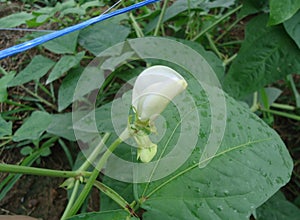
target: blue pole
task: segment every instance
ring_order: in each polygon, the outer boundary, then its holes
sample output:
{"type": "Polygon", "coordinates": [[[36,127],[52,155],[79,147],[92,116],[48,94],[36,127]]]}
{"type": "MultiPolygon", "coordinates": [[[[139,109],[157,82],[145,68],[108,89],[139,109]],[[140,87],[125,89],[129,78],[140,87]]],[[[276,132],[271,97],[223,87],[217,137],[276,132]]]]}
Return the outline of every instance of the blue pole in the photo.
{"type": "Polygon", "coordinates": [[[115,11],[105,14],[99,16],[88,20],[79,24],[60,30],[51,33],[34,39],[14,46],[8,48],[0,51],[0,60],[7,57],[24,51],[32,48],[36,46],[44,43],[51,40],[62,36],[67,34],[84,28],[88,26],[107,19],[115,16],[144,6],[158,1],[160,0],[146,0],[135,4],[115,11]]]}

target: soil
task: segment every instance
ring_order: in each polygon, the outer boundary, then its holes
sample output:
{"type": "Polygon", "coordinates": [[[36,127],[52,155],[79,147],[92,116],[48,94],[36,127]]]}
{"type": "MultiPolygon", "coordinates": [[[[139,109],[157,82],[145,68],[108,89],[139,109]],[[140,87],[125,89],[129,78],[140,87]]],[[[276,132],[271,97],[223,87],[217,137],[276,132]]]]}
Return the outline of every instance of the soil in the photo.
{"type": "MultiPolygon", "coordinates": [[[[67,199],[66,190],[58,186],[65,180],[61,178],[44,177],[28,175],[23,175],[2,201],[0,201],[0,214],[4,214],[13,215],[18,214],[27,215],[41,218],[39,219],[55,220],[59,219],[66,205],[67,199]]],[[[35,164],[32,166],[38,167],[65,170],[69,169],[67,162],[63,160],[61,156],[65,153],[58,147],[54,147],[51,152],[53,152],[50,157],[41,158],[40,164],[35,164]]],[[[1,162],[12,164],[19,163],[23,156],[19,154],[19,149],[12,150],[5,150],[1,153],[0,158],[1,162]]],[[[0,183],[8,175],[0,174],[0,183]]]]}

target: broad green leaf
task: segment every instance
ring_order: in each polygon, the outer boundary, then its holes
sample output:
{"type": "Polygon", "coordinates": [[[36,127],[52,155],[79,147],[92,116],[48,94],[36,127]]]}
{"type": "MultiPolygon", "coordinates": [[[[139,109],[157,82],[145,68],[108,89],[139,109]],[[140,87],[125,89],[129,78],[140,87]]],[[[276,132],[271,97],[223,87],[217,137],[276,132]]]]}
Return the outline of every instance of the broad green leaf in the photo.
{"type": "Polygon", "coordinates": [[[3,102],[7,100],[8,93],[7,92],[8,83],[12,80],[15,74],[14,72],[11,72],[7,74],[0,78],[0,102],[3,102]]]}
{"type": "MultiPolygon", "coordinates": [[[[103,181],[116,191],[128,201],[138,198],[142,201],[146,200],[141,205],[144,220],[161,219],[168,220],[183,219],[196,220],[201,219],[205,220],[215,219],[248,220],[251,214],[280,188],[289,181],[293,166],[292,160],[284,144],[276,132],[254,114],[234,100],[226,95],[227,113],[227,120],[226,129],[221,146],[208,165],[203,168],[199,168],[199,159],[207,140],[210,130],[210,111],[207,98],[201,89],[197,88],[192,80],[188,80],[188,92],[193,93],[198,110],[201,124],[197,146],[185,163],[173,173],[163,178],[152,182],[152,178],[164,168],[158,156],[162,153],[162,158],[166,157],[183,131],[175,127],[182,122],[180,116],[174,113],[174,107],[170,106],[162,114],[167,123],[167,129],[163,137],[158,144],[159,151],[154,160],[159,160],[152,174],[148,176],[149,170],[145,169],[140,169],[136,172],[129,167],[129,171],[133,172],[133,177],[146,175],[150,183],[142,183],[134,184],[121,182],[117,180],[105,177],[103,181]]],[[[134,148],[121,144],[114,153],[125,160],[132,161],[132,157],[135,157],[134,148]]],[[[115,159],[109,159],[106,168],[107,175],[110,176],[110,169],[118,170],[120,176],[129,175],[124,172],[123,167],[117,164],[115,159]]],[[[119,208],[108,197],[102,196],[101,201],[101,210],[106,210],[110,208],[119,208]]],[[[170,167],[179,162],[178,158],[170,161],[170,167]]],[[[188,143],[183,145],[182,149],[188,149],[188,143]]]]}
{"type": "Polygon", "coordinates": [[[298,220],[300,215],[300,209],[292,203],[287,200],[282,192],[278,191],[277,193],[256,210],[256,219],[259,220],[298,220]]]}
{"type": "MultiPolygon", "coordinates": [[[[199,169],[197,162],[200,156],[199,149],[194,151],[192,155],[184,165],[172,175],[160,180],[151,183],[146,190],[145,196],[148,198],[142,206],[146,211],[143,216],[143,219],[242,219],[248,219],[253,210],[261,204],[284,184],[289,180],[292,167],[292,162],[284,145],[277,134],[257,117],[241,106],[231,98],[227,97],[227,119],[226,131],[222,145],[218,152],[210,163],[204,169],[199,169]]],[[[116,191],[120,190],[125,199],[132,198],[132,185],[123,183],[123,185],[114,180],[108,181],[116,191]]],[[[201,118],[201,134],[204,138],[199,139],[198,146],[204,146],[208,134],[209,116],[208,112],[206,116],[201,118]]],[[[168,111],[163,114],[169,125],[180,122],[180,118],[175,118],[168,111]]],[[[145,188],[144,183],[139,185],[137,194],[141,197],[145,188]]],[[[205,115],[203,111],[207,111],[205,105],[198,105],[200,113],[205,115]]],[[[102,208],[107,208],[105,200],[101,200],[102,208]]],[[[167,137],[173,131],[167,131],[167,137]]],[[[119,146],[124,151],[126,146],[119,146]]],[[[165,145],[158,145],[162,147],[165,145]]]]}
{"type": "Polygon", "coordinates": [[[79,53],[74,56],[70,55],[66,55],[62,57],[61,58],[55,65],[50,74],[47,80],[47,84],[52,82],[60,77],[69,70],[73,67],[77,66],[79,64],[85,53],[84,51],[79,53]]]}
{"type": "Polygon", "coordinates": [[[80,45],[91,52],[95,55],[97,55],[104,50],[116,44],[125,40],[129,34],[130,33],[130,29],[129,28],[119,24],[114,21],[113,22],[109,20],[109,21],[100,22],[92,26],[86,28],[81,31],[80,32],[79,37],[79,41],[80,45]]]}
{"type": "MultiPolygon", "coordinates": [[[[289,181],[293,165],[292,161],[284,144],[276,133],[256,116],[241,106],[231,98],[227,97],[227,119],[226,130],[222,144],[218,152],[207,166],[201,169],[198,166],[199,151],[194,151],[192,155],[183,167],[182,167],[173,174],[161,180],[150,183],[144,195],[148,198],[142,206],[146,211],[143,216],[144,220],[161,218],[166,220],[170,219],[228,219],[235,220],[248,219],[253,211],[264,202],[282,186],[289,181]]],[[[140,194],[146,189],[142,186],[138,193],[140,194]]],[[[200,139],[199,146],[205,144],[200,139]]]]}
{"type": "Polygon", "coordinates": [[[243,6],[238,15],[239,18],[243,18],[249,15],[258,13],[262,11],[267,12],[269,9],[269,4],[268,0],[244,0],[243,2],[243,6]]]}
{"type": "Polygon", "coordinates": [[[26,147],[22,147],[22,150],[21,148],[20,153],[24,156],[26,156],[32,153],[33,151],[32,147],[28,146],[24,146],[26,147]]]}
{"type": "Polygon", "coordinates": [[[46,112],[38,111],[34,111],[31,115],[15,133],[13,137],[13,141],[18,142],[24,140],[36,140],[46,131],[52,120],[52,119],[51,115],[46,112]]]}
{"type": "Polygon", "coordinates": [[[67,219],[69,220],[107,220],[130,220],[130,214],[129,214],[123,210],[110,210],[112,211],[97,212],[80,214],[72,217],[70,218],[67,219]]]}
{"type": "Polygon", "coordinates": [[[40,151],[40,155],[43,157],[46,157],[50,155],[51,153],[51,149],[48,147],[44,148],[43,148],[41,152],[40,151]]]}
{"type": "Polygon", "coordinates": [[[74,54],[76,51],[77,41],[79,33],[77,30],[76,32],[70,33],[61,37],[55,39],[43,44],[44,47],[52,52],[59,54],[74,54]]]}
{"type": "Polygon", "coordinates": [[[0,138],[7,135],[11,135],[12,133],[12,123],[11,121],[7,122],[0,116],[0,138]]]}
{"type": "Polygon", "coordinates": [[[293,17],[288,20],[284,22],[284,25],[285,29],[290,36],[295,42],[298,46],[299,49],[300,47],[300,9],[293,17]]]}
{"type": "Polygon", "coordinates": [[[52,117],[52,121],[47,128],[47,132],[51,134],[59,136],[71,141],[76,141],[76,138],[74,134],[72,120],[72,114],[70,113],[66,113],[64,114],[53,114],[52,117]]]}
{"type": "Polygon", "coordinates": [[[24,84],[32,80],[37,80],[43,76],[51,69],[54,64],[55,63],[51,60],[47,58],[40,55],[36,55],[32,60],[32,61],[26,66],[27,67],[17,74],[15,78],[11,80],[8,84],[9,87],[24,84]]]}
{"type": "Polygon", "coordinates": [[[84,8],[82,9],[86,10],[90,7],[100,7],[105,5],[104,3],[97,0],[93,0],[95,1],[90,1],[86,2],[79,7],[84,8]]]}
{"type": "Polygon", "coordinates": [[[270,0],[270,17],[268,23],[270,25],[274,25],[279,24],[287,20],[293,16],[300,8],[300,1],[298,0],[279,0],[281,1],[275,0],[270,0]]]}
{"type": "Polygon", "coordinates": [[[224,85],[224,90],[234,97],[238,98],[242,98],[272,82],[283,78],[292,73],[300,73],[300,51],[284,30],[282,26],[266,27],[267,19],[267,15],[262,15],[256,17],[247,24],[246,31],[246,38],[236,58],[233,62],[225,78],[224,85]]]}
{"type": "Polygon", "coordinates": [[[77,83],[80,77],[83,70],[83,68],[82,67],[78,67],[78,68],[70,70],[68,74],[64,79],[59,89],[58,94],[58,111],[61,111],[68,107],[73,101],[74,92],[77,85],[77,83]]]}
{"type": "MultiPolygon", "coordinates": [[[[210,2],[209,1],[201,0],[177,0],[168,8],[167,9],[164,16],[163,21],[164,22],[178,15],[183,12],[190,10],[202,10],[209,11],[209,9],[221,7],[225,7],[227,8],[234,4],[234,0],[218,0],[210,2]]],[[[150,21],[147,25],[145,29],[146,33],[151,31],[156,27],[159,17],[159,16],[154,19],[150,21]]]]}
{"type": "Polygon", "coordinates": [[[205,50],[202,45],[196,42],[189,41],[185,40],[177,39],[176,40],[182,43],[187,45],[192,48],[196,51],[203,56],[210,65],[216,74],[219,80],[222,81],[225,73],[225,68],[224,68],[222,60],[219,59],[213,52],[205,50]]]}
{"type": "Polygon", "coordinates": [[[32,14],[24,12],[19,12],[21,13],[17,13],[1,18],[0,21],[0,28],[9,28],[18,26],[26,23],[26,20],[29,20],[33,18],[34,16],[32,14]]]}
{"type": "Polygon", "coordinates": [[[61,10],[61,14],[60,16],[62,17],[68,14],[74,14],[84,16],[86,12],[85,11],[83,8],[79,7],[76,7],[72,8],[68,8],[62,11],[61,10]]]}

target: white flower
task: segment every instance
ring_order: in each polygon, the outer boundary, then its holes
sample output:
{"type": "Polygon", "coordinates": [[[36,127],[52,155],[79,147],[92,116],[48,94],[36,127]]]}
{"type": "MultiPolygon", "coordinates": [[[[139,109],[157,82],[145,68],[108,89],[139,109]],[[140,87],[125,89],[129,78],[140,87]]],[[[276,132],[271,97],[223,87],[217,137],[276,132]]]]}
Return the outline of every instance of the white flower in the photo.
{"type": "Polygon", "coordinates": [[[150,120],[151,121],[155,119],[166,107],[171,100],[177,95],[184,91],[187,86],[187,83],[183,77],[178,73],[174,70],[166,66],[159,65],[153,66],[144,70],[137,78],[133,88],[132,101],[132,105],[135,109],[138,116],[139,120],[144,121],[150,120]]]}
{"type": "Polygon", "coordinates": [[[187,83],[181,75],[171,68],[164,66],[153,66],[143,71],[137,78],[133,88],[132,101],[132,105],[137,116],[137,119],[131,128],[132,129],[132,134],[138,146],[137,155],[137,159],[139,159],[143,162],[147,163],[151,161],[157,152],[157,145],[152,142],[149,137],[148,134],[156,130],[153,121],[166,107],[170,101],[187,87],[187,83]]]}

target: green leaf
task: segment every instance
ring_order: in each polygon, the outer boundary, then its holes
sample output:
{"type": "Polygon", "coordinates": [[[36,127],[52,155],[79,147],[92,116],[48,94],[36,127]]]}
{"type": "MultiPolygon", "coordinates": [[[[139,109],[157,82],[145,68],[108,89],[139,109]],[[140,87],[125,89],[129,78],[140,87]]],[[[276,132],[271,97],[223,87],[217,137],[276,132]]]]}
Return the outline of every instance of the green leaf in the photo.
{"type": "Polygon", "coordinates": [[[225,68],[224,68],[222,60],[219,59],[216,55],[216,54],[210,51],[205,50],[202,45],[196,42],[194,42],[186,40],[176,39],[178,41],[182,43],[187,45],[192,48],[196,51],[203,56],[210,65],[216,74],[219,80],[222,81],[225,73],[225,68]]]}
{"type": "Polygon", "coordinates": [[[243,6],[238,15],[239,18],[243,18],[249,15],[258,13],[264,11],[262,12],[267,12],[269,9],[269,4],[268,0],[244,0],[243,2],[243,6]]]}
{"type": "Polygon", "coordinates": [[[52,119],[51,115],[46,112],[38,111],[36,111],[32,113],[32,114],[23,124],[15,133],[13,137],[13,141],[18,142],[24,140],[36,140],[45,132],[47,128],[50,124],[52,120],[52,119]]]}
{"type": "Polygon", "coordinates": [[[116,44],[125,40],[129,34],[130,33],[130,29],[129,28],[119,24],[114,21],[112,22],[111,20],[109,21],[100,22],[92,26],[90,26],[80,31],[79,38],[79,44],[91,52],[95,55],[97,55],[104,50],[116,44]]]}
{"type": "Polygon", "coordinates": [[[300,9],[293,17],[288,20],[284,22],[284,25],[285,29],[290,36],[295,42],[298,46],[299,49],[300,47],[300,9]]]}
{"type": "Polygon", "coordinates": [[[259,220],[298,220],[300,215],[300,209],[285,198],[282,192],[278,191],[278,192],[256,210],[256,219],[259,220]]]}
{"type": "Polygon", "coordinates": [[[0,78],[0,102],[5,102],[7,99],[8,94],[7,91],[8,84],[13,78],[15,74],[14,72],[11,72],[7,74],[0,78]]]}
{"type": "Polygon", "coordinates": [[[4,17],[0,19],[0,28],[9,28],[18,26],[26,23],[26,20],[29,20],[35,17],[32,14],[24,12],[20,12],[20,13],[11,14],[11,15],[4,17]]]}
{"type": "Polygon", "coordinates": [[[12,133],[12,123],[11,121],[7,122],[0,116],[0,138],[5,136],[13,134],[12,133]]]}
{"type": "Polygon", "coordinates": [[[52,52],[59,54],[74,54],[76,51],[77,42],[79,33],[77,30],[76,32],[70,33],[61,37],[55,39],[43,44],[44,47],[52,52]]]}
{"type": "MultiPolygon", "coordinates": [[[[292,161],[284,144],[276,133],[256,116],[241,106],[231,98],[227,97],[227,118],[226,131],[220,148],[209,164],[200,170],[199,164],[194,162],[199,160],[199,151],[195,150],[184,166],[170,176],[143,186],[139,190],[139,196],[145,191],[144,195],[147,199],[141,207],[146,210],[143,216],[144,220],[161,218],[166,220],[177,219],[228,219],[235,220],[248,219],[253,211],[264,202],[283,185],[288,182],[293,167],[292,161]]],[[[203,140],[199,140],[198,146],[203,146],[203,140]]],[[[200,120],[204,125],[208,122],[200,120]]]]}
{"type": "MultiPolygon", "coordinates": [[[[193,94],[196,102],[201,123],[197,146],[185,163],[173,173],[164,178],[153,181],[151,175],[154,176],[162,170],[166,164],[158,162],[153,171],[146,169],[132,171],[134,176],[146,175],[150,183],[140,183],[135,186],[131,183],[124,183],[105,177],[104,182],[115,190],[128,201],[133,198],[133,192],[140,201],[146,200],[141,205],[144,220],[157,219],[171,220],[180,219],[196,220],[201,219],[216,219],[247,220],[254,211],[281,187],[289,181],[293,166],[293,162],[284,144],[276,132],[267,125],[259,118],[234,100],[226,95],[226,107],[227,117],[226,130],[219,150],[205,167],[198,168],[204,162],[199,162],[202,150],[206,143],[210,130],[210,111],[207,98],[201,89],[197,88],[192,80],[188,80],[188,92],[193,94]]],[[[159,152],[154,161],[159,159],[159,155],[166,157],[183,131],[181,129],[173,130],[174,125],[182,123],[180,117],[174,114],[172,107],[163,112],[163,117],[166,121],[168,128],[163,138],[158,144],[159,152]]],[[[129,148],[124,143],[113,153],[131,162],[132,155],[129,148]],[[127,157],[122,156],[127,151],[127,157]]],[[[124,171],[117,165],[115,160],[110,160],[105,169],[109,173],[110,166],[120,169],[120,175],[125,175],[124,171]]],[[[106,209],[112,205],[111,201],[102,197],[101,208],[106,209]]],[[[171,167],[178,162],[178,158],[173,158],[168,165],[171,167]]],[[[185,150],[189,143],[183,143],[185,150]]]]}
{"type": "Polygon", "coordinates": [[[18,73],[16,77],[9,82],[8,85],[10,87],[19,85],[24,84],[32,80],[37,80],[43,76],[51,69],[54,64],[55,63],[51,60],[47,58],[40,55],[36,56],[35,56],[29,64],[30,65],[27,65],[25,69],[18,73]]]}
{"type": "Polygon", "coordinates": [[[77,83],[80,77],[83,70],[83,67],[77,67],[79,68],[71,69],[68,74],[64,79],[59,89],[58,94],[58,111],[61,111],[68,107],[73,101],[74,92],[77,85],[77,83]]]}
{"type": "Polygon", "coordinates": [[[105,220],[127,220],[130,215],[126,212],[123,210],[110,210],[112,211],[97,212],[80,214],[72,217],[70,218],[67,219],[69,220],[100,220],[98,219],[105,220]]]}
{"type": "Polygon", "coordinates": [[[79,64],[85,53],[84,51],[83,51],[74,56],[70,55],[66,55],[62,57],[61,58],[55,65],[50,74],[47,80],[46,84],[50,83],[62,76],[62,75],[73,67],[77,66],[79,64]]]}
{"type": "Polygon", "coordinates": [[[47,132],[51,134],[59,136],[71,141],[76,141],[76,138],[74,134],[72,120],[72,114],[70,113],[66,113],[64,114],[53,114],[52,117],[52,121],[47,128],[47,132]]]}
{"type": "Polygon", "coordinates": [[[41,152],[40,151],[40,155],[43,157],[46,157],[50,155],[51,153],[51,149],[48,147],[44,148],[43,148],[41,152]]]}
{"type": "Polygon", "coordinates": [[[258,102],[264,106],[264,108],[268,109],[275,101],[280,95],[282,92],[283,91],[279,89],[274,87],[263,88],[263,92],[266,96],[267,100],[264,100],[264,97],[261,91],[260,93],[259,91],[258,102]]]}
{"type": "Polygon", "coordinates": [[[279,0],[281,1],[275,0],[270,0],[270,17],[268,23],[270,25],[274,25],[279,24],[287,20],[293,16],[300,8],[300,1],[298,0],[279,0]]]}
{"type": "Polygon", "coordinates": [[[91,7],[100,7],[105,5],[104,3],[97,0],[92,1],[86,2],[79,7],[84,8],[82,9],[86,10],[91,7]]]}
{"type": "Polygon", "coordinates": [[[300,73],[300,50],[295,45],[295,44],[285,32],[282,26],[266,27],[267,19],[267,15],[262,15],[256,17],[247,24],[246,31],[246,38],[236,58],[233,62],[225,78],[224,85],[224,90],[234,97],[238,98],[242,98],[272,82],[283,78],[292,73],[300,73]]]}
{"type": "Polygon", "coordinates": [[[33,150],[30,146],[27,146],[23,147],[20,151],[20,153],[24,156],[26,156],[32,153],[33,151],[33,150]]]}

